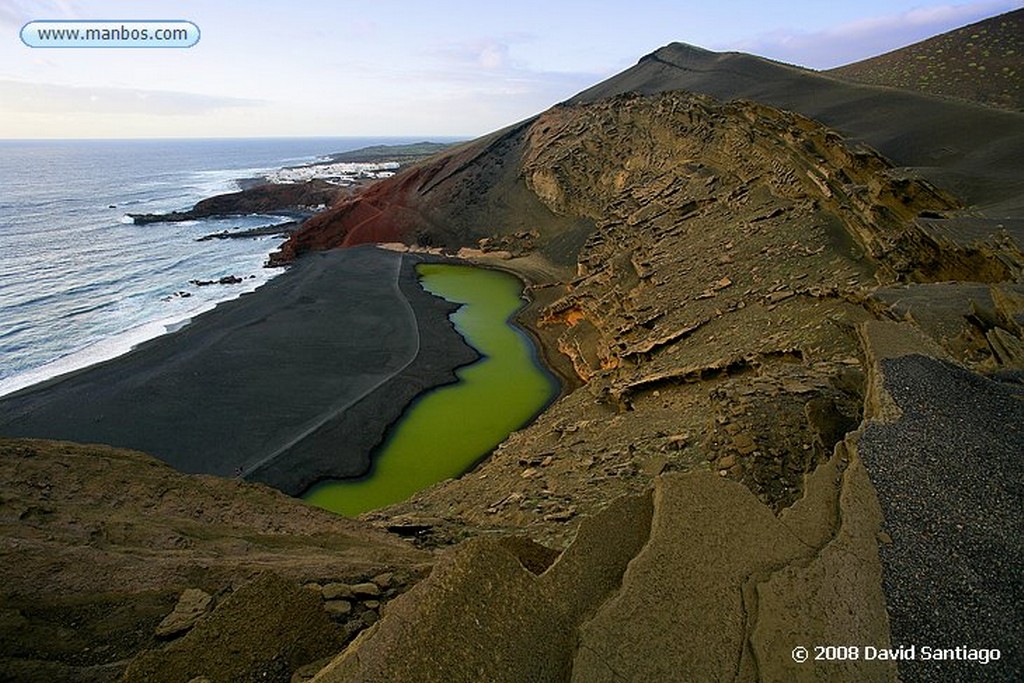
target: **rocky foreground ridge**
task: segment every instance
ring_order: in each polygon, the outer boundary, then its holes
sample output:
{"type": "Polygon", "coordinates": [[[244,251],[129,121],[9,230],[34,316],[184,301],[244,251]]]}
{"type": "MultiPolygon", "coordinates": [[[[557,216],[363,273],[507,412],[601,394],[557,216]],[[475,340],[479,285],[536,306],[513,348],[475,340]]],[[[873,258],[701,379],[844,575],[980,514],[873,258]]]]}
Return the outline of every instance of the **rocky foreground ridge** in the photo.
{"type": "Polygon", "coordinates": [[[1020,466],[1024,355],[1022,116],[856,86],[742,55],[719,55],[676,44],[659,50],[625,73],[541,115],[418,164],[315,217],[288,242],[280,257],[370,241],[394,241],[421,248],[475,248],[479,260],[528,277],[534,300],[524,319],[570,382],[564,396],[470,473],[356,521],[333,519],[252,484],[180,476],[140,456],[104,452],[87,462],[108,477],[127,466],[123,489],[89,494],[99,475],[71,474],[75,486],[46,487],[56,472],[76,472],[77,446],[5,442],[5,541],[5,634],[3,643],[6,669],[37,681],[46,668],[85,680],[263,680],[355,681],[1006,680],[1020,676],[1020,466]],[[993,662],[794,661],[793,648],[850,644],[886,648],[915,643],[1003,648],[993,662]],[[162,645],[155,631],[176,608],[203,614],[187,634],[162,645]],[[290,605],[294,628],[270,630],[281,604],[290,605]],[[114,634],[137,634],[114,653],[95,651],[114,634]],[[72,635],[93,639],[65,649],[37,644],[72,635]],[[54,576],[54,594],[38,596],[38,575],[54,576]],[[96,517],[108,505],[129,519],[96,517]]]}

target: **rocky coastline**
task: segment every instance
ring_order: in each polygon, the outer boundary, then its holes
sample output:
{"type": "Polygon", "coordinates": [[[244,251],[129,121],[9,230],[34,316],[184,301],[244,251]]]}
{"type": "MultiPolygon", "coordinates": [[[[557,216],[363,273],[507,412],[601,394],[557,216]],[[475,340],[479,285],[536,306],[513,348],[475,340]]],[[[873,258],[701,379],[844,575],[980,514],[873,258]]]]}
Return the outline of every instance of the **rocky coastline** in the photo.
{"type": "Polygon", "coordinates": [[[197,239],[197,241],[209,241],[219,239],[248,239],[267,236],[276,237],[289,237],[302,223],[297,220],[291,220],[283,223],[274,224],[243,230],[238,230],[230,231],[226,230],[219,233],[212,233],[204,236],[197,239]]]}
{"type": "Polygon", "coordinates": [[[181,222],[214,217],[226,217],[253,214],[278,214],[303,218],[313,214],[316,210],[331,205],[350,193],[351,189],[337,186],[320,179],[313,179],[302,183],[260,183],[236,192],[219,195],[202,200],[189,210],[155,214],[127,214],[136,225],[171,222],[181,222]]]}

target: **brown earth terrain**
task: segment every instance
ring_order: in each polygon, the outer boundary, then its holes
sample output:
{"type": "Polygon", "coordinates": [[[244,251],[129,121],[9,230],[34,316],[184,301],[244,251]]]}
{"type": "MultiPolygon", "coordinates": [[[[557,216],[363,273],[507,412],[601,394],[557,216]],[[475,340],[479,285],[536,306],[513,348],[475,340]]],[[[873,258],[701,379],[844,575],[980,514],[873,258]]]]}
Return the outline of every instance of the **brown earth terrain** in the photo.
{"type": "MultiPolygon", "coordinates": [[[[130,451],[57,442],[0,440],[0,468],[3,484],[0,516],[3,589],[0,636],[0,679],[16,681],[117,681],[134,655],[172,640],[178,653],[191,646],[193,663],[214,680],[247,680],[230,672],[240,670],[254,677],[267,670],[280,680],[281,658],[296,651],[292,669],[331,654],[376,616],[376,610],[340,587],[358,585],[378,577],[378,596],[393,596],[428,571],[433,558],[390,535],[306,505],[266,486],[211,476],[184,475],[149,456],[130,451]],[[209,640],[182,644],[179,638],[202,616],[232,603],[246,618],[232,618],[229,611],[220,610],[222,638],[238,639],[215,648],[209,640]],[[310,592],[297,586],[308,583],[336,586],[334,618],[328,620],[319,595],[313,607],[301,600],[310,592]],[[272,584],[245,597],[238,591],[254,582],[272,584]],[[278,620],[291,631],[266,634],[267,624],[278,620]],[[195,653],[212,648],[204,659],[195,653]]],[[[161,674],[128,675],[125,680],[190,680],[176,667],[161,674]]],[[[145,662],[174,655],[150,654],[145,662]]],[[[150,664],[136,663],[133,670],[148,670],[150,664]]]]}
{"type": "Polygon", "coordinates": [[[561,398],[470,472],[356,520],[339,520],[253,484],[180,475],[137,454],[19,441],[3,442],[4,584],[3,673],[21,680],[46,680],[47,671],[82,680],[200,680],[360,681],[1015,680],[1024,675],[1020,633],[1024,388],[1024,115],[843,81],[751,57],[672,44],[644,58],[635,67],[540,115],[429,159],[318,214],[284,246],[281,261],[315,250],[383,240],[454,251],[527,278],[534,301],[522,316],[568,384],[561,398]],[[997,662],[797,661],[795,648],[828,645],[891,648],[912,645],[1001,649],[997,662]],[[157,640],[161,622],[175,613],[195,624],[157,640]],[[42,575],[53,576],[53,591],[39,594],[42,575]]]}

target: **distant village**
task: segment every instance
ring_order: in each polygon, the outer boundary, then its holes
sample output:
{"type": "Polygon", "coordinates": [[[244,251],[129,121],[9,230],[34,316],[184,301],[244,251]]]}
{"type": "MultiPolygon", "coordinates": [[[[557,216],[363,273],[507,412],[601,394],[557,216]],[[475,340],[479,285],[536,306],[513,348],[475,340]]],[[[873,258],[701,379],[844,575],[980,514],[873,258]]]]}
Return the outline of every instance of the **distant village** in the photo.
{"type": "Polygon", "coordinates": [[[291,183],[302,182],[314,179],[320,179],[341,186],[351,185],[360,180],[390,178],[401,165],[397,162],[381,162],[377,163],[357,162],[347,162],[345,163],[331,163],[281,169],[266,175],[266,180],[272,183],[291,183]]]}

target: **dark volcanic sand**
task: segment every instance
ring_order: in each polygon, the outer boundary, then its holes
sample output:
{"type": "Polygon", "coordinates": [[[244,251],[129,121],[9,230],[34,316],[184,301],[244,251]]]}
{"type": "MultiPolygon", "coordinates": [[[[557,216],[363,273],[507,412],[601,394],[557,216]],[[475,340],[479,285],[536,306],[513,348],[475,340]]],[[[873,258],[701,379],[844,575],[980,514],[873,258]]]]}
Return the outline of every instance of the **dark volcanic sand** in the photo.
{"type": "Polygon", "coordinates": [[[368,454],[410,400],[425,389],[454,380],[453,369],[477,358],[446,318],[454,307],[420,288],[414,266],[424,257],[364,247],[308,255],[285,273],[253,293],[215,308],[178,332],[145,343],[127,355],[0,399],[0,434],[101,443],[138,449],[155,455],[181,471],[232,476],[241,468],[247,478],[268,483],[290,494],[298,494],[320,479],[356,476],[368,469],[368,454]]]}
{"type": "Polygon", "coordinates": [[[891,543],[880,546],[893,646],[999,648],[1003,658],[985,665],[964,661],[899,661],[899,672],[905,681],[1022,681],[1024,666],[1022,615],[1024,611],[1024,563],[1021,556],[1024,533],[1024,388],[979,377],[954,365],[920,355],[882,361],[886,386],[904,413],[894,424],[871,423],[857,447],[877,489],[891,543]]]}

